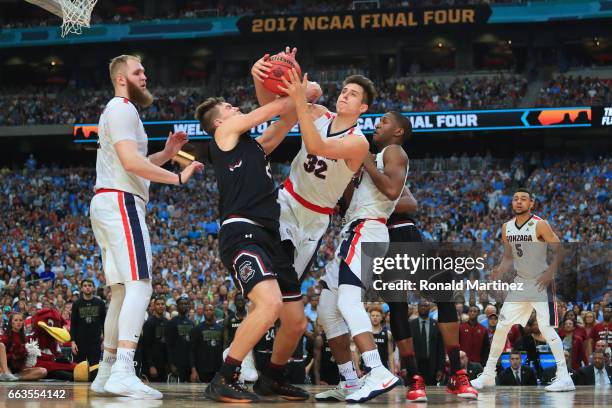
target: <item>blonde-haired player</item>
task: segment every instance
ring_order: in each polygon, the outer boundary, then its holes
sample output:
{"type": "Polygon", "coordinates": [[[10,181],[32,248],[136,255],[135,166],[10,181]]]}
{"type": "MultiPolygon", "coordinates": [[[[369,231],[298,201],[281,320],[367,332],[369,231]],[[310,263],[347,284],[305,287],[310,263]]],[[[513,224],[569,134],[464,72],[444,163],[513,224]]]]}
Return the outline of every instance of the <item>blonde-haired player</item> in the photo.
{"type": "Polygon", "coordinates": [[[479,389],[495,385],[495,368],[504,346],[508,332],[514,323],[525,326],[535,308],[539,328],[549,345],[554,356],[557,368],[556,379],[544,389],[548,391],[573,391],[575,387],[567,369],[562,341],[554,328],[557,324],[554,288],[554,273],[560,261],[559,239],[547,222],[531,212],[534,206],[534,198],[528,190],[518,189],[513,196],[512,209],[516,217],[502,225],[502,240],[505,250],[502,262],[491,275],[491,279],[495,279],[510,270],[512,264],[518,273],[514,281],[522,283],[522,290],[509,293],[500,312],[500,316],[492,342],[488,359],[482,374],[471,383],[474,388],[479,389]],[[546,263],[548,245],[557,253],[551,267],[546,263]]]}
{"type": "Polygon", "coordinates": [[[98,128],[99,139],[96,166],[95,194],[91,201],[90,214],[94,235],[100,248],[106,283],[111,289],[112,296],[104,324],[104,352],[97,376],[90,389],[97,393],[108,393],[142,399],[159,399],[163,397],[159,391],[147,386],[134,374],[134,354],[144,321],[145,313],[152,293],[151,280],[151,270],[152,260],[148,230],[145,221],[146,207],[149,197],[148,188],[151,181],[161,183],[179,185],[187,182],[194,172],[203,169],[203,164],[193,161],[178,175],[160,167],[174,156],[188,140],[187,135],[182,132],[171,134],[167,139],[164,150],[147,157],[147,137],[136,106],[143,108],[150,106],[154,97],[147,91],[145,71],[138,56],[122,55],[111,60],[109,69],[115,95],[107,104],[101,115],[98,128]]]}

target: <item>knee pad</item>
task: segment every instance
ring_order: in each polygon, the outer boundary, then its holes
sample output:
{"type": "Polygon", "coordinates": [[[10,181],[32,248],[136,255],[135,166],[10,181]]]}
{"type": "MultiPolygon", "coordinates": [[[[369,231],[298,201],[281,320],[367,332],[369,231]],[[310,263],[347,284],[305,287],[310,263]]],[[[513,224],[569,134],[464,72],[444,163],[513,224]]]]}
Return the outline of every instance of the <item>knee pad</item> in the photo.
{"type": "Polygon", "coordinates": [[[115,284],[111,286],[111,300],[106,315],[104,325],[104,347],[110,349],[116,349],[118,340],[118,325],[121,309],[125,296],[125,286],[122,284],[115,284]]]}
{"type": "Polygon", "coordinates": [[[453,323],[458,322],[457,312],[455,308],[454,303],[446,302],[436,302],[438,309],[438,323],[453,323]]]}
{"type": "Polygon", "coordinates": [[[322,325],[327,338],[330,339],[343,335],[349,332],[348,327],[337,307],[337,294],[328,289],[323,289],[320,296],[318,310],[317,309],[318,319],[322,325]]]}
{"type": "Polygon", "coordinates": [[[391,302],[388,303],[390,311],[390,326],[393,337],[396,341],[407,339],[412,337],[409,323],[408,308],[408,303],[404,302],[391,302]]]}
{"type": "Polygon", "coordinates": [[[146,311],[149,304],[152,291],[152,286],[150,280],[140,280],[125,282],[125,296],[119,317],[118,332],[118,341],[128,341],[137,343],[141,333],[146,311]]]}
{"type": "Polygon", "coordinates": [[[361,301],[361,288],[353,285],[339,285],[338,294],[337,306],[348,326],[352,337],[354,337],[362,333],[372,331],[371,321],[361,301]]]}

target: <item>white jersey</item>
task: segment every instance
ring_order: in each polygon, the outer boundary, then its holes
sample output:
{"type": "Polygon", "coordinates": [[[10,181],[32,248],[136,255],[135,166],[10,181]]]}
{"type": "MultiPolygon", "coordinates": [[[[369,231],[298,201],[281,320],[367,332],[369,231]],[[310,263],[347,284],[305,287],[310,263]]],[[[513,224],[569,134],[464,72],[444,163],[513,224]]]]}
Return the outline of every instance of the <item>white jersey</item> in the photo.
{"type": "MultiPolygon", "coordinates": [[[[336,160],[309,154],[303,142],[301,149],[292,161],[289,179],[293,191],[310,203],[316,206],[330,209],[334,208],[354,174],[352,170],[347,167],[345,160],[341,159],[336,160]]],[[[336,114],[327,112],[316,120],[314,124],[322,138],[336,138],[364,136],[357,124],[341,133],[331,134],[331,125],[336,114]]]]}
{"type": "Polygon", "coordinates": [[[515,268],[519,277],[526,279],[536,279],[548,268],[547,259],[547,243],[538,240],[536,229],[538,222],[546,222],[537,216],[533,215],[522,225],[518,226],[515,218],[506,223],[505,231],[508,242],[512,248],[514,268],[515,268]]]}
{"type": "Polygon", "coordinates": [[[107,104],[101,115],[98,127],[99,142],[97,154],[95,190],[104,189],[113,189],[128,192],[138,196],[148,202],[148,192],[150,181],[126,171],[123,167],[113,144],[123,140],[132,140],[136,142],[138,152],[146,158],[148,140],[143,125],[136,108],[127,98],[119,97],[114,97],[107,104]]]}
{"type": "MultiPolygon", "coordinates": [[[[378,218],[388,219],[393,212],[399,197],[395,200],[391,200],[378,189],[370,176],[366,171],[362,169],[361,174],[357,182],[350,205],[346,214],[347,224],[359,219],[378,218]]],[[[379,172],[384,172],[384,153],[387,148],[386,146],[382,151],[378,153],[375,157],[376,166],[379,172]]],[[[407,178],[408,166],[407,166],[404,184],[407,178]]]]}

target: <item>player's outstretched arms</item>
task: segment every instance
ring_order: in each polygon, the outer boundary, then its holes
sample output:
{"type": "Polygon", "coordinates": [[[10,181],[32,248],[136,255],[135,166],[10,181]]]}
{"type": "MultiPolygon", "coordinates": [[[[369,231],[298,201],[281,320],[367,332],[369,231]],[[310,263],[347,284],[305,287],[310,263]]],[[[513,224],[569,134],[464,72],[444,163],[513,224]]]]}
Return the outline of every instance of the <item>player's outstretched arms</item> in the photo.
{"type": "Polygon", "coordinates": [[[114,146],[122,165],[125,170],[153,182],[177,185],[186,183],[196,171],[201,171],[204,166],[202,163],[195,161],[190,164],[179,174],[173,173],[158,166],[152,163],[138,152],[136,142],[132,140],[122,140],[114,144],[114,146]]]}
{"type": "MultiPolygon", "coordinates": [[[[295,125],[298,121],[297,113],[295,109],[295,104],[293,100],[290,100],[288,111],[281,115],[279,120],[270,125],[264,132],[263,134],[256,139],[264,150],[266,154],[270,154],[282,141],[295,125]]],[[[318,99],[321,95],[321,89],[318,83],[309,81],[306,91],[306,97],[309,101],[318,99]]]]}
{"type": "Polygon", "coordinates": [[[290,75],[290,81],[284,78],[283,79],[284,86],[280,88],[285,92],[294,100],[302,134],[302,138],[308,153],[333,159],[341,159],[350,160],[352,167],[358,167],[362,162],[368,152],[369,146],[367,139],[363,136],[348,137],[328,139],[322,139],[314,124],[312,116],[310,112],[306,96],[306,92],[308,81],[306,73],[302,81],[293,69],[289,71],[290,75]]]}
{"type": "Polygon", "coordinates": [[[384,170],[382,173],[378,171],[374,156],[369,152],[364,159],[364,168],[379,191],[385,195],[388,199],[393,200],[399,198],[403,190],[407,172],[408,158],[401,146],[389,146],[384,152],[383,158],[384,164],[384,170]]]}
{"type": "Polygon", "coordinates": [[[163,150],[148,156],[149,161],[154,164],[158,166],[162,166],[168,161],[178,154],[184,145],[189,142],[188,136],[184,131],[180,131],[175,133],[169,132],[169,135],[166,141],[165,146],[163,150]]]}
{"type": "Polygon", "coordinates": [[[398,213],[409,214],[413,214],[417,212],[418,208],[418,203],[412,194],[407,186],[404,186],[402,193],[399,199],[396,204],[394,211],[398,213]]]}

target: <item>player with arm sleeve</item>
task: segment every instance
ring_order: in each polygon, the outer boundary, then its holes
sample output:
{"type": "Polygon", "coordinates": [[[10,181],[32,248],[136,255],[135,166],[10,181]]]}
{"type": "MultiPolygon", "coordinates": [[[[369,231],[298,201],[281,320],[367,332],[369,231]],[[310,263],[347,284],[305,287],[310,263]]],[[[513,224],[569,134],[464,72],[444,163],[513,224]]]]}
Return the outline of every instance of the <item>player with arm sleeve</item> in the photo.
{"type": "Polygon", "coordinates": [[[163,150],[147,157],[147,136],[135,105],[145,108],[151,104],[153,96],[147,91],[145,70],[137,56],[122,55],[113,59],[109,66],[110,76],[114,87],[115,95],[107,104],[101,115],[98,128],[99,136],[96,169],[95,194],[91,201],[90,217],[94,234],[101,251],[102,264],[107,284],[111,289],[112,297],[104,323],[104,353],[96,378],[90,388],[97,393],[108,393],[135,398],[161,399],[162,393],[142,383],[134,372],[134,356],[152,291],[151,282],[151,271],[152,259],[148,229],[145,220],[150,181],[178,185],[187,182],[194,172],[203,169],[202,163],[193,162],[178,175],[159,167],[174,156],[188,140],[184,132],[170,135],[163,150]]]}

